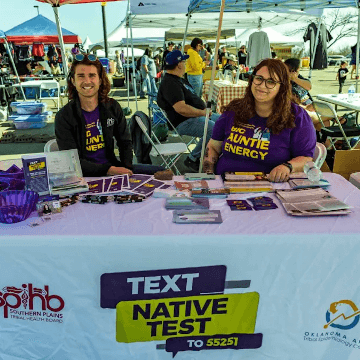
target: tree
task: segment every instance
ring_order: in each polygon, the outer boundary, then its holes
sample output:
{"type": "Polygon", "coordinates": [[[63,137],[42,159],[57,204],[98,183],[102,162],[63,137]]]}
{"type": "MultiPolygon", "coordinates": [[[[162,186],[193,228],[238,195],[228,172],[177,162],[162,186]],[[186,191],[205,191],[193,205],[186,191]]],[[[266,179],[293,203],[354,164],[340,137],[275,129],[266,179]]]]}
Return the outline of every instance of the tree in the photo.
{"type": "MultiPolygon", "coordinates": [[[[328,49],[341,39],[348,37],[354,37],[357,33],[357,21],[358,15],[350,11],[343,11],[346,9],[335,9],[327,12],[327,14],[323,17],[323,21],[331,34],[333,38],[328,44],[327,47],[328,49]]],[[[292,31],[288,34],[289,36],[297,34],[301,32],[305,33],[308,26],[314,20],[309,20],[307,25],[292,31]]]]}

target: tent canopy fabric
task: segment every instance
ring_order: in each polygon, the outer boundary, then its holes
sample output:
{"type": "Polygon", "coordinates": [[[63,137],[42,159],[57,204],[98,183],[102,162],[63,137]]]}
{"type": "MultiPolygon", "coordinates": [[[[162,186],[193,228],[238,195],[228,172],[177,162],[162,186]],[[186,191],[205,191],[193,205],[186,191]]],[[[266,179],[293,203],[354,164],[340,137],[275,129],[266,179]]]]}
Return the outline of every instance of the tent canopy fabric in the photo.
{"type": "Polygon", "coordinates": [[[89,48],[92,44],[91,40],[90,39],[88,35],[82,44],[82,45],[85,50],[88,50],[89,48]]]}
{"type": "MultiPolygon", "coordinates": [[[[273,11],[268,11],[266,12],[258,12],[244,13],[226,12],[223,17],[222,30],[229,29],[240,29],[257,28],[259,23],[259,18],[262,18],[262,27],[271,27],[288,23],[295,24],[293,23],[308,21],[312,17],[302,13],[298,14],[288,13],[277,13],[273,11]]],[[[149,28],[158,28],[162,27],[173,28],[173,27],[185,29],[188,17],[184,14],[172,14],[144,15],[139,15],[131,16],[131,26],[134,28],[140,28],[144,27],[149,28]]],[[[197,29],[217,29],[219,18],[219,13],[193,13],[189,21],[189,31],[194,28],[197,29]]],[[[317,18],[313,15],[313,19],[317,18]]]]}
{"type": "MultiPolygon", "coordinates": [[[[217,29],[201,29],[192,28],[188,29],[186,39],[192,39],[196,37],[200,38],[203,40],[214,39],[217,35],[217,29]]],[[[184,29],[178,28],[173,28],[165,32],[165,40],[172,40],[179,41],[183,40],[184,34],[184,29]]],[[[233,37],[235,36],[235,29],[225,29],[221,31],[221,39],[233,37]]]]}
{"type": "MultiPolygon", "coordinates": [[[[49,44],[59,43],[57,28],[56,24],[47,18],[42,15],[39,15],[5,32],[7,37],[8,41],[17,44],[31,44],[35,42],[39,42],[49,44]]],[[[81,43],[80,37],[66,29],[62,28],[64,43],[68,43],[70,44],[77,43],[81,43]]]]}
{"type": "MultiPolygon", "coordinates": [[[[303,11],[303,10],[315,8],[321,9],[328,8],[350,7],[357,6],[359,0],[308,0],[304,1],[294,0],[256,0],[248,1],[226,0],[226,4],[225,11],[247,12],[271,10],[272,9],[278,11],[291,9],[303,11]]],[[[189,13],[210,12],[219,12],[221,0],[190,0],[188,11],[189,13]]]]}
{"type": "MultiPolygon", "coordinates": [[[[297,39],[293,37],[283,35],[274,29],[272,28],[264,28],[261,30],[268,34],[269,42],[272,44],[285,44],[302,46],[304,43],[303,39],[297,39]]],[[[248,29],[239,34],[235,38],[227,39],[227,44],[233,45],[240,44],[244,44],[248,42],[249,38],[252,33],[257,31],[257,29],[248,29]]]]}
{"type": "MultiPolygon", "coordinates": [[[[154,15],[161,14],[185,14],[188,12],[189,0],[154,0],[150,1],[130,0],[130,10],[132,14],[137,15],[143,15],[150,14],[154,15]]],[[[169,27],[175,26],[177,24],[173,24],[169,27]]]]}
{"type": "MultiPolygon", "coordinates": [[[[47,3],[53,6],[57,6],[56,7],[67,4],[75,4],[90,3],[99,2],[102,0],[36,0],[36,1],[44,3],[47,3]]],[[[126,1],[124,0],[106,0],[106,2],[117,1],[126,1]]]]}
{"type": "Polygon", "coordinates": [[[0,30],[0,38],[5,38],[6,36],[4,32],[5,31],[0,30]]]}

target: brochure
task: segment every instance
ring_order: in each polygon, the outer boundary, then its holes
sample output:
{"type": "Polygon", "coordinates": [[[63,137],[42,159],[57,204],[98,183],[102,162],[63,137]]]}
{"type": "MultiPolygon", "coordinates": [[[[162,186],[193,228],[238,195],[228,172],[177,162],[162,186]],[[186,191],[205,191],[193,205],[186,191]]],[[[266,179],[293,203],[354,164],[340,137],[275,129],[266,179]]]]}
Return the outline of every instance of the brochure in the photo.
{"type": "Polygon", "coordinates": [[[80,162],[77,149],[73,149],[69,150],[57,151],[46,153],[47,162],[48,166],[49,180],[51,194],[66,195],[70,195],[78,193],[85,192],[89,190],[87,183],[83,178],[80,162]]]}
{"type": "Polygon", "coordinates": [[[350,206],[344,203],[333,196],[327,191],[321,188],[305,188],[303,189],[281,190],[276,190],[276,195],[279,199],[284,207],[287,213],[294,216],[307,216],[340,215],[345,215],[350,213],[350,206]]]}
{"type": "Polygon", "coordinates": [[[330,184],[327,180],[323,179],[319,180],[321,181],[313,182],[307,179],[290,179],[288,182],[292,189],[309,188],[321,187],[324,188],[328,187],[330,184]]]}
{"type": "Polygon", "coordinates": [[[209,188],[208,182],[204,180],[201,180],[197,181],[192,181],[184,182],[174,181],[174,184],[177,189],[181,191],[188,190],[203,188],[209,188]]]}
{"type": "Polygon", "coordinates": [[[230,193],[260,192],[269,192],[273,191],[273,186],[271,182],[267,178],[265,174],[261,172],[228,172],[224,174],[224,187],[229,189],[230,193]]]}
{"type": "Polygon", "coordinates": [[[175,210],[173,213],[173,222],[180,224],[218,224],[222,222],[221,214],[219,210],[175,210]]]}
{"type": "Polygon", "coordinates": [[[174,196],[176,197],[171,197],[167,198],[165,204],[165,208],[168,210],[181,210],[202,209],[209,209],[209,200],[205,198],[198,198],[198,199],[182,197],[178,197],[174,196]]]}
{"type": "Polygon", "coordinates": [[[31,155],[23,155],[22,158],[23,167],[24,171],[25,183],[26,188],[33,191],[37,193],[41,196],[49,194],[49,183],[47,161],[45,155],[41,154],[33,154],[31,155]]]}
{"type": "Polygon", "coordinates": [[[151,179],[143,183],[139,186],[131,190],[132,193],[145,196],[146,197],[151,196],[154,191],[156,188],[160,188],[165,185],[164,182],[155,179],[151,179]]]}

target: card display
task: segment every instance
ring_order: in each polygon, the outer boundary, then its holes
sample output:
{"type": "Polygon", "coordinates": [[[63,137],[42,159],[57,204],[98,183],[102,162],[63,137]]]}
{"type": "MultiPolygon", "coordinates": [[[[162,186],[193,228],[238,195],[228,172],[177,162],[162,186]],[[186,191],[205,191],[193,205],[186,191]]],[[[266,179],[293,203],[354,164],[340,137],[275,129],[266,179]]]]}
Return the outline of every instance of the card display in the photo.
{"type": "Polygon", "coordinates": [[[181,224],[218,224],[222,222],[221,214],[219,210],[187,210],[189,211],[183,210],[175,210],[173,213],[173,222],[181,224]]]}

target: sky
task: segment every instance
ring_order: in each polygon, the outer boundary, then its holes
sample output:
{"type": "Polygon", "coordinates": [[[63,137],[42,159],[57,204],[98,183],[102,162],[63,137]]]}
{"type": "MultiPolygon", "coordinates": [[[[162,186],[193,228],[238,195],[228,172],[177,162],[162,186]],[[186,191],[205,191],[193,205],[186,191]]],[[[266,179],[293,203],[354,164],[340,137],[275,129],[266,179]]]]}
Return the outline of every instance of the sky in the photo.
{"type": "MultiPolygon", "coordinates": [[[[59,15],[62,27],[80,36],[83,42],[88,35],[92,43],[103,41],[103,27],[101,3],[89,3],[91,4],[69,5],[64,5],[59,8],[59,15]]],[[[0,30],[6,31],[38,15],[37,10],[34,6],[39,6],[39,10],[40,14],[55,22],[55,18],[53,10],[49,4],[43,3],[33,0],[0,0],[0,11],[1,17],[0,26],[0,30]]],[[[126,14],[127,1],[116,1],[107,3],[105,7],[107,34],[111,33],[121,22],[124,18],[126,14]]]]}
{"type": "MultiPolygon", "coordinates": [[[[83,42],[88,35],[92,43],[103,41],[103,31],[102,12],[100,3],[91,3],[93,4],[70,5],[64,5],[59,8],[59,14],[62,27],[80,36],[83,42]]],[[[0,13],[1,15],[0,30],[6,31],[36,16],[38,10],[33,6],[39,6],[39,10],[40,14],[55,22],[54,12],[50,5],[33,0],[0,0],[0,13]]],[[[126,13],[127,1],[116,1],[108,3],[105,7],[107,32],[108,36],[121,22],[124,18],[126,13]]],[[[349,45],[353,45],[356,41],[355,33],[353,38],[340,41],[330,49],[334,51],[338,46],[349,45]]],[[[288,26],[277,26],[276,30],[286,35],[288,31],[288,26]]],[[[355,10],[343,9],[342,11],[357,11],[355,10]]]]}

